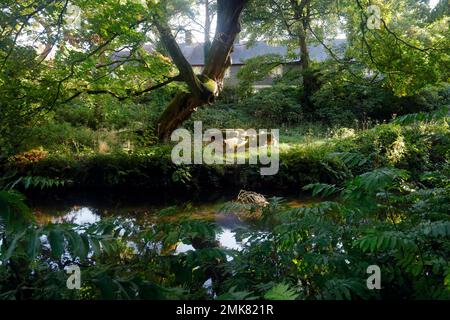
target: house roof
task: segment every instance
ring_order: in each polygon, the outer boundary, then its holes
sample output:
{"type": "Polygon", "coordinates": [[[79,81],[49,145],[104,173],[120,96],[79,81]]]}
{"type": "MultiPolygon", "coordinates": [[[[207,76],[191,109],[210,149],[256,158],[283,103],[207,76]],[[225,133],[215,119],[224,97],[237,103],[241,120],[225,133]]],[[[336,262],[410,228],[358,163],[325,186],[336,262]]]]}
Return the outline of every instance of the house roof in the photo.
{"type": "MultiPolygon", "coordinates": [[[[284,56],[288,53],[286,46],[280,45],[271,45],[263,41],[258,41],[247,47],[247,43],[239,43],[234,45],[234,50],[232,54],[232,65],[239,65],[244,64],[247,59],[262,55],[271,54],[276,54],[284,56]]],[[[190,64],[196,66],[203,66],[205,63],[204,58],[203,43],[195,43],[193,44],[180,44],[180,48],[190,64]]],[[[325,48],[321,45],[314,45],[309,46],[310,56],[312,60],[320,62],[326,60],[329,55],[325,48]]],[[[335,50],[345,44],[345,40],[335,40],[331,45],[335,50]]],[[[154,49],[150,44],[143,47],[148,51],[152,51],[154,49]]],[[[298,59],[293,59],[292,62],[299,61],[299,57],[298,59]]],[[[297,54],[301,50],[296,50],[297,54]]]]}
{"type": "MultiPolygon", "coordinates": [[[[247,43],[239,43],[234,45],[234,50],[232,54],[232,64],[235,65],[244,64],[247,59],[262,55],[271,54],[277,54],[283,56],[288,54],[287,46],[279,45],[271,45],[263,41],[258,41],[251,46],[247,46],[247,43]]],[[[181,44],[180,47],[183,53],[191,65],[205,65],[203,50],[203,43],[198,43],[196,44],[181,44]]],[[[328,57],[328,53],[322,45],[313,45],[309,47],[311,59],[317,61],[325,61],[328,57]]],[[[345,43],[345,40],[337,40],[332,43],[332,47],[335,49],[345,43]]],[[[293,59],[292,62],[299,61],[299,57],[298,59],[293,59]]],[[[296,50],[296,54],[300,52],[300,50],[296,50]]]]}

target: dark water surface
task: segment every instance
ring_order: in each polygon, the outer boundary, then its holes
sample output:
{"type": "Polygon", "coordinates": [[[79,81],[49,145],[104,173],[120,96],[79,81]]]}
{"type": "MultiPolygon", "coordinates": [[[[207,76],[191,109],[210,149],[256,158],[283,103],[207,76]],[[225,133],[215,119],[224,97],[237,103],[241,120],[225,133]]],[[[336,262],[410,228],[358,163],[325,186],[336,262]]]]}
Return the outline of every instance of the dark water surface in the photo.
{"type": "MultiPolygon", "coordinates": [[[[94,201],[86,199],[79,199],[66,201],[62,200],[42,203],[36,202],[32,203],[32,210],[36,217],[38,222],[43,224],[68,222],[80,225],[95,223],[106,217],[122,217],[135,219],[137,223],[143,223],[147,222],[156,223],[162,219],[171,221],[186,220],[201,220],[213,222],[222,230],[217,235],[217,240],[223,248],[240,250],[243,244],[236,240],[234,231],[237,227],[248,226],[248,223],[233,213],[224,213],[220,211],[226,202],[233,200],[232,198],[222,198],[211,201],[191,203],[193,202],[175,203],[159,203],[144,201],[129,203],[125,201],[111,199],[94,201]],[[168,207],[175,213],[168,216],[162,216],[157,214],[168,207]]],[[[299,200],[291,199],[287,200],[288,205],[293,207],[306,206],[314,202],[313,200],[306,198],[299,200]]],[[[191,245],[179,243],[177,247],[177,252],[184,252],[193,249],[191,245]]]]}

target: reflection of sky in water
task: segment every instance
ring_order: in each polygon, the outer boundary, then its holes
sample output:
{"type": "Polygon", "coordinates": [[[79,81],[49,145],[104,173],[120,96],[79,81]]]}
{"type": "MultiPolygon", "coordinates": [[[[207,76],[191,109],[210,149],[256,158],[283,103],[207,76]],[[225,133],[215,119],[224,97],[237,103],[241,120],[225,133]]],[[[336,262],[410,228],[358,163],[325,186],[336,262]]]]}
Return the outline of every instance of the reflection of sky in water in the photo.
{"type": "MultiPolygon", "coordinates": [[[[237,242],[235,238],[235,234],[232,230],[242,224],[236,216],[232,215],[215,214],[216,223],[222,228],[221,232],[216,235],[216,238],[220,244],[221,247],[227,249],[241,250],[243,246],[242,244],[237,242]]],[[[75,206],[70,209],[64,215],[51,217],[51,221],[54,223],[70,222],[79,225],[92,224],[100,221],[101,217],[94,208],[75,206]]],[[[180,242],[176,249],[176,253],[184,253],[194,249],[192,245],[185,244],[180,242]]]]}
{"type": "Polygon", "coordinates": [[[94,213],[92,209],[86,207],[82,207],[80,208],[75,208],[73,209],[63,216],[52,219],[55,223],[62,222],[71,222],[78,225],[88,224],[92,224],[101,220],[100,216],[94,213]]]}
{"type": "MultiPolygon", "coordinates": [[[[236,241],[235,237],[235,233],[230,229],[226,229],[224,228],[221,233],[216,236],[218,237],[216,237],[219,242],[221,247],[228,249],[240,250],[242,249],[242,245],[236,241]]],[[[176,250],[176,253],[183,253],[187,252],[191,250],[195,250],[193,246],[191,245],[186,244],[182,243],[179,243],[176,250]]]]}
{"type": "Polygon", "coordinates": [[[218,235],[218,240],[223,248],[239,250],[242,249],[242,245],[237,242],[235,238],[235,233],[231,231],[233,230],[227,229],[223,229],[222,233],[218,235]]]}
{"type": "Polygon", "coordinates": [[[176,253],[183,253],[193,250],[195,250],[193,246],[192,245],[184,244],[185,243],[182,243],[178,244],[178,245],[176,249],[176,253]]]}

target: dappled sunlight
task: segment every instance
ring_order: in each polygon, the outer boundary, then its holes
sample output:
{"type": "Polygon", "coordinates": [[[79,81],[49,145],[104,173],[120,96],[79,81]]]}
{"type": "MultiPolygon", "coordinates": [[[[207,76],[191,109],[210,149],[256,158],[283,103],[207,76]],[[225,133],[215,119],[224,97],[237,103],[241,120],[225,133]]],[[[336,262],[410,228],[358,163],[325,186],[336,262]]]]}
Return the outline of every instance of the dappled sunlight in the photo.
{"type": "MultiPolygon", "coordinates": [[[[3,0],[0,13],[0,300],[184,300],[176,312],[179,317],[197,316],[205,318],[220,310],[189,306],[193,300],[251,300],[256,307],[265,300],[450,300],[450,151],[449,0],[412,1],[262,0],[89,0],[51,1],[3,0]]],[[[251,313],[241,304],[229,304],[229,312],[240,316],[251,313]]],[[[261,308],[252,314],[284,318],[285,308],[274,308],[272,314],[260,314],[261,308]]]]}

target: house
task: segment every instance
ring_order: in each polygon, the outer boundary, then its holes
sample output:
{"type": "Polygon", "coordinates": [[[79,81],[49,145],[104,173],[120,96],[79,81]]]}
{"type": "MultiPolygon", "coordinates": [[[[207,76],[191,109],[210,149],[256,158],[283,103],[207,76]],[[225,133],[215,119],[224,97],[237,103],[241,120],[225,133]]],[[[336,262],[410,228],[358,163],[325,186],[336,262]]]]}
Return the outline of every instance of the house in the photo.
{"type": "MultiPolygon", "coordinates": [[[[238,83],[237,74],[240,68],[245,65],[245,61],[250,58],[268,54],[277,54],[283,56],[287,56],[287,47],[280,45],[271,45],[263,41],[259,41],[250,46],[245,43],[239,42],[234,45],[234,50],[231,57],[231,66],[227,71],[225,78],[225,86],[233,86],[238,83]]],[[[182,52],[197,74],[201,73],[205,65],[203,43],[185,43],[180,45],[182,52]]],[[[262,81],[255,83],[255,87],[259,88],[271,85],[275,77],[281,75],[289,69],[298,67],[299,59],[291,59],[288,63],[280,66],[273,70],[272,75],[262,81]]],[[[322,45],[309,46],[310,56],[313,61],[323,61],[329,58],[328,53],[322,45]]],[[[333,43],[333,48],[337,48],[345,44],[345,40],[338,40],[333,43]]]]}
{"type": "MultiPolygon", "coordinates": [[[[243,67],[248,59],[263,55],[272,54],[277,54],[282,56],[286,56],[288,52],[287,47],[282,45],[271,45],[263,41],[256,41],[249,47],[247,43],[241,42],[237,42],[234,46],[234,50],[231,57],[231,66],[227,71],[225,75],[225,86],[234,86],[238,84],[237,72],[243,67]]],[[[182,52],[188,61],[192,66],[196,74],[200,74],[205,66],[203,43],[197,43],[187,42],[179,45],[182,52]]],[[[290,69],[299,67],[299,58],[297,59],[292,59],[287,63],[277,67],[273,71],[271,75],[267,78],[254,84],[256,89],[271,86],[275,77],[281,75],[285,72],[290,69]]],[[[319,62],[323,61],[329,58],[329,54],[325,48],[321,45],[310,45],[309,50],[311,60],[319,62]]],[[[339,50],[345,46],[345,40],[336,40],[330,45],[335,51],[339,50]]],[[[126,56],[129,54],[126,50],[115,54],[117,59],[122,56],[126,56]]],[[[149,52],[153,51],[153,45],[145,45],[144,48],[149,52]]]]}

